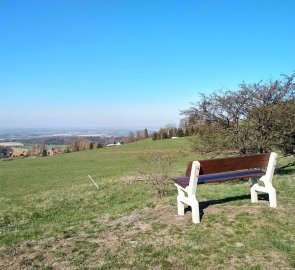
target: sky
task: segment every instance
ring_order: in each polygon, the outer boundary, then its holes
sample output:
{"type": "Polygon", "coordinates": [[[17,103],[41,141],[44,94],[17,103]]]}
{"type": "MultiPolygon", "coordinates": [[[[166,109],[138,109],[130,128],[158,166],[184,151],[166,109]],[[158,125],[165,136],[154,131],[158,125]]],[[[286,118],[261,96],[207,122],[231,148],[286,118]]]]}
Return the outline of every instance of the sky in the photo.
{"type": "Polygon", "coordinates": [[[165,1],[161,0],[140,0],[131,1],[117,0],[95,1],[85,0],[81,1],[71,0],[32,1],[0,0],[0,127],[53,127],[160,127],[170,123],[178,124],[180,117],[180,110],[188,108],[191,102],[197,101],[199,93],[208,93],[220,89],[235,90],[242,81],[251,83],[271,78],[279,79],[281,74],[291,74],[295,69],[295,1],[257,0],[238,1],[234,0],[165,1]]]}

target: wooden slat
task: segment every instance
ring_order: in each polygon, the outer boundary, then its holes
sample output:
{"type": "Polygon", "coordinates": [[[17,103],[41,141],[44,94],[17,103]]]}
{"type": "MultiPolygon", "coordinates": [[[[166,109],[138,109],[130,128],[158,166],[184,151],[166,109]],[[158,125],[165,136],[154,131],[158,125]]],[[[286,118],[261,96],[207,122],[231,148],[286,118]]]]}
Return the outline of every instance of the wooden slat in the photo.
{"type": "MultiPolygon", "coordinates": [[[[222,158],[217,159],[203,160],[199,161],[201,165],[200,171],[200,175],[210,174],[224,172],[232,171],[249,169],[258,168],[263,168],[267,167],[270,155],[270,153],[263,154],[259,154],[243,156],[238,157],[222,158]]],[[[192,164],[192,160],[188,164],[186,172],[186,176],[190,176],[192,164]]]]}
{"type": "Polygon", "coordinates": [[[185,174],[188,178],[191,174],[191,170],[193,161],[189,161],[187,167],[187,169],[185,174]]]}
{"type": "Polygon", "coordinates": [[[246,170],[230,172],[218,173],[214,174],[200,175],[199,177],[198,184],[206,184],[218,182],[222,182],[234,180],[239,179],[246,179],[254,177],[260,177],[266,174],[265,173],[265,172],[261,170],[255,170],[257,169],[253,170],[246,170]]]}
{"type": "MultiPolygon", "coordinates": [[[[200,175],[198,180],[198,184],[208,184],[212,183],[229,181],[238,179],[242,179],[254,177],[260,177],[266,174],[265,173],[265,172],[261,170],[245,170],[241,171],[236,171],[219,173],[203,175],[200,175]]],[[[174,179],[174,182],[184,188],[188,186],[190,177],[186,176],[182,177],[178,177],[174,179]]]]}

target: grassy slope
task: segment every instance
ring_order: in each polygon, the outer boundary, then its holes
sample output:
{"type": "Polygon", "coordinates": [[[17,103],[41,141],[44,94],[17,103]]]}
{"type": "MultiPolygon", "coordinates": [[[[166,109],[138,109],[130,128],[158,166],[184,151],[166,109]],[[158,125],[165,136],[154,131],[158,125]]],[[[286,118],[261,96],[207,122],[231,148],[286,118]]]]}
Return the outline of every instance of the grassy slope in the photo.
{"type": "Polygon", "coordinates": [[[181,219],[175,215],[176,211],[175,201],[176,192],[172,186],[168,197],[161,201],[156,200],[150,186],[142,182],[129,182],[124,177],[135,173],[139,165],[138,157],[143,153],[156,150],[175,153],[180,155],[173,168],[175,175],[184,172],[186,161],[193,157],[178,154],[188,147],[186,139],[154,141],[147,140],[114,148],[93,150],[76,153],[32,159],[23,159],[0,162],[0,242],[3,247],[3,261],[8,263],[10,249],[15,248],[22,257],[18,263],[28,268],[53,267],[61,268],[63,263],[70,268],[87,268],[110,269],[123,268],[146,269],[150,267],[171,268],[178,269],[182,267],[189,269],[201,268],[222,269],[258,269],[295,267],[295,222],[294,213],[295,195],[294,168],[274,178],[274,182],[278,192],[278,209],[272,211],[265,202],[252,206],[249,201],[249,186],[244,182],[234,182],[200,187],[197,194],[204,212],[202,223],[198,225],[191,225],[190,213],[181,219]],[[39,253],[23,247],[30,240],[38,240],[39,253]],[[100,191],[96,189],[87,177],[89,173],[100,187],[100,191]],[[50,252],[46,252],[49,237],[54,237],[50,252]],[[109,246],[94,239],[105,239],[113,244],[109,246]],[[66,249],[62,241],[66,241],[71,250],[66,249]],[[53,247],[64,250],[60,255],[53,247]],[[53,262],[61,263],[55,266],[53,262]]]}
{"type": "Polygon", "coordinates": [[[0,162],[0,195],[2,224],[1,228],[5,227],[5,233],[0,235],[1,242],[5,244],[13,243],[42,236],[47,236],[77,222],[104,214],[114,215],[124,213],[137,208],[139,202],[144,206],[151,205],[154,197],[151,193],[148,197],[142,196],[140,190],[143,186],[150,193],[150,188],[143,184],[133,185],[121,185],[120,180],[124,175],[133,174],[138,168],[139,164],[138,157],[142,153],[157,149],[158,150],[171,152],[182,150],[186,143],[184,138],[177,141],[153,142],[149,140],[113,148],[95,150],[33,159],[17,159],[0,162]],[[98,192],[88,178],[88,174],[96,180],[102,191],[98,192]]]}

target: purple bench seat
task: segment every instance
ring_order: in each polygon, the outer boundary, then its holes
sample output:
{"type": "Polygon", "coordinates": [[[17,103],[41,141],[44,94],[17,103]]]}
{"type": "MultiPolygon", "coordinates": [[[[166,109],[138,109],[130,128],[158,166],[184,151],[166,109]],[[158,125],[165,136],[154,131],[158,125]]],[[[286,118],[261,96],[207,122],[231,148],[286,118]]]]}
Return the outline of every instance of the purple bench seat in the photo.
{"type": "MultiPolygon", "coordinates": [[[[231,171],[230,172],[216,173],[203,175],[199,175],[198,178],[198,184],[206,184],[218,182],[223,182],[237,179],[248,178],[259,177],[265,175],[265,172],[262,170],[254,169],[252,170],[231,171]]],[[[189,184],[190,177],[188,176],[181,176],[183,177],[178,177],[174,178],[174,182],[181,186],[182,188],[186,188],[189,184]]]]}

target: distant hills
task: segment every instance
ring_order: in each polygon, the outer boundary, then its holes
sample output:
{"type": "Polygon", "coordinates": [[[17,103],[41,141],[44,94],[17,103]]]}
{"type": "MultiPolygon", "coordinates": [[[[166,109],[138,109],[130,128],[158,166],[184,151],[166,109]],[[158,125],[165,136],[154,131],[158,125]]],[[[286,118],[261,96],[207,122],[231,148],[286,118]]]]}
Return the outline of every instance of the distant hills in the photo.
{"type": "MultiPolygon", "coordinates": [[[[127,136],[130,131],[134,131],[138,129],[143,129],[141,128],[130,127],[123,128],[119,128],[102,127],[98,128],[62,128],[52,129],[46,128],[48,129],[32,128],[0,128],[0,141],[2,140],[9,141],[30,139],[34,139],[50,137],[61,137],[65,138],[76,137],[81,137],[85,138],[94,137],[116,137],[127,136]]],[[[155,130],[157,128],[151,128],[151,130],[155,130]]]]}

